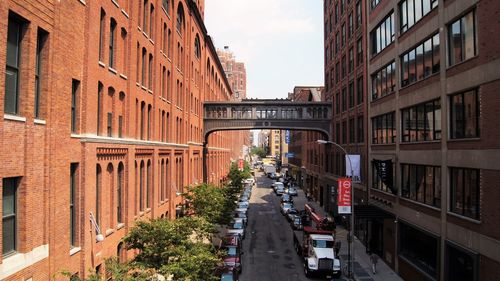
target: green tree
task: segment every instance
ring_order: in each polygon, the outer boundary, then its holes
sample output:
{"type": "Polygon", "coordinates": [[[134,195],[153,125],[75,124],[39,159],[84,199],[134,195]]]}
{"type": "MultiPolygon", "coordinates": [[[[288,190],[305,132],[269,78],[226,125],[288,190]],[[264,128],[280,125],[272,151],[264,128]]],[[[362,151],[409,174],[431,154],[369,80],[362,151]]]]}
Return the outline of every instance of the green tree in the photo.
{"type": "Polygon", "coordinates": [[[261,159],[266,157],[267,153],[265,149],[262,147],[252,147],[251,152],[249,152],[253,155],[256,155],[260,157],[261,159]]]}
{"type": "Polygon", "coordinates": [[[188,189],[188,193],[184,197],[189,201],[188,210],[195,214],[195,215],[203,218],[209,222],[215,224],[227,224],[231,218],[231,212],[234,210],[236,197],[238,190],[229,186],[221,188],[208,184],[201,184],[188,189]]]}

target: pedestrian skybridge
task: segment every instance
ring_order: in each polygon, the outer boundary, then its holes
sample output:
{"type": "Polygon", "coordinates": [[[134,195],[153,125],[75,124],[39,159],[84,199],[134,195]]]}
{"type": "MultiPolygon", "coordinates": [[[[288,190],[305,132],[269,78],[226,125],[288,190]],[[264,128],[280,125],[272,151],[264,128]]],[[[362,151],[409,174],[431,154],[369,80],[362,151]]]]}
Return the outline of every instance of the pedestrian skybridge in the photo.
{"type": "Polygon", "coordinates": [[[204,102],[204,138],[206,143],[211,132],[226,130],[274,129],[304,130],[309,131],[320,131],[329,141],[332,112],[332,104],[329,102],[298,102],[285,99],[246,99],[241,101],[221,102],[204,102]]]}

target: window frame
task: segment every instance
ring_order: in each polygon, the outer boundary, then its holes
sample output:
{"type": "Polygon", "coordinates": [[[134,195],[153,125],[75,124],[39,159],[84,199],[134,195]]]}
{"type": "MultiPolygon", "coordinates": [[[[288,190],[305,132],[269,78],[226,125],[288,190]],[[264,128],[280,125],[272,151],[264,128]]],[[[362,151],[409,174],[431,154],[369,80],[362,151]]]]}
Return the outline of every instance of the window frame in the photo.
{"type": "Polygon", "coordinates": [[[481,115],[481,111],[479,94],[479,90],[477,88],[449,95],[449,128],[450,126],[449,134],[449,138],[454,140],[480,138],[481,134],[480,125],[481,115]],[[466,112],[465,95],[468,93],[473,93],[474,98],[475,102],[475,106],[474,111],[476,112],[475,121],[475,126],[476,128],[474,136],[466,136],[466,128],[465,122],[466,116],[466,112]],[[461,108],[461,114],[463,118],[462,131],[461,130],[462,137],[456,136],[456,129],[454,125],[456,121],[454,117],[455,108],[453,99],[458,96],[461,96],[462,103],[461,108]]]}
{"type": "Polygon", "coordinates": [[[477,19],[476,10],[472,9],[463,14],[458,18],[453,21],[447,25],[447,29],[448,51],[447,58],[448,68],[453,66],[461,63],[475,57],[478,53],[477,26],[477,19]],[[462,21],[470,14],[472,14],[472,23],[473,25],[472,30],[473,50],[473,54],[467,57],[466,53],[466,49],[467,49],[464,45],[465,35],[462,29],[464,28],[462,21]],[[453,56],[452,57],[453,51],[453,44],[454,40],[452,40],[452,26],[459,21],[460,33],[460,51],[461,49],[460,56],[460,60],[456,61],[452,60],[453,56]]]}
{"type": "Polygon", "coordinates": [[[456,167],[449,167],[449,206],[448,211],[453,214],[461,216],[466,217],[473,220],[480,221],[481,219],[481,169],[470,168],[456,167]],[[475,216],[468,214],[466,210],[466,194],[471,194],[471,188],[475,188],[475,193],[477,197],[475,201],[475,216]],[[454,203],[456,203],[457,197],[455,192],[456,184],[459,180],[455,179],[455,171],[458,178],[461,173],[462,181],[461,195],[462,197],[462,211],[460,212],[454,203]],[[466,178],[467,174],[472,177],[472,172],[476,173],[475,174],[475,186],[469,186],[467,191],[466,183],[470,185],[473,178],[466,178]]]}
{"type": "Polygon", "coordinates": [[[4,258],[12,255],[17,253],[19,245],[18,236],[18,194],[21,178],[22,177],[14,177],[6,178],[8,177],[1,179],[3,180],[2,189],[2,237],[5,237],[4,232],[7,229],[4,226],[6,220],[13,220],[14,224],[13,232],[11,233],[14,237],[13,242],[12,249],[5,253],[6,246],[5,248],[5,239],[2,239],[2,255],[4,258]],[[5,195],[6,187],[8,186],[7,181],[12,181],[10,188],[13,188],[13,212],[6,215],[4,210],[3,210],[6,200],[4,199],[5,195]]]}

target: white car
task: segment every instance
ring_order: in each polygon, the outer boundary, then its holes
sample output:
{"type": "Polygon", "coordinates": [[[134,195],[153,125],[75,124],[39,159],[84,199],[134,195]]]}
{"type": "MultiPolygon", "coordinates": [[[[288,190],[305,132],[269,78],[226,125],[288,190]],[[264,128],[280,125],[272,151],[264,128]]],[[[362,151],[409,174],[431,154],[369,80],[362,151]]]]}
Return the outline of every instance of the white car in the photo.
{"type": "Polygon", "coordinates": [[[249,202],[247,201],[243,201],[245,202],[238,202],[237,204],[237,208],[243,208],[248,209],[249,207],[249,202]]]}
{"type": "Polygon", "coordinates": [[[280,209],[282,214],[285,215],[289,209],[293,208],[294,207],[292,203],[284,202],[283,204],[282,202],[280,209]]]}
{"type": "Polygon", "coordinates": [[[243,239],[245,235],[245,225],[243,219],[239,218],[236,218],[230,223],[229,228],[227,231],[228,234],[237,234],[243,239]]]}

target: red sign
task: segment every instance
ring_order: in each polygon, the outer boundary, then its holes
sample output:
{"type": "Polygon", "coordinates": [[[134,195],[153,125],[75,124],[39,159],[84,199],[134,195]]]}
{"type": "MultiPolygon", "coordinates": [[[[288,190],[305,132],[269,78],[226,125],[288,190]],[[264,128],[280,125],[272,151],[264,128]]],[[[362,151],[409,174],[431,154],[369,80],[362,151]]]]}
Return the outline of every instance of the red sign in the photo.
{"type": "Polygon", "coordinates": [[[351,214],[351,200],[352,184],[351,179],[347,178],[342,178],[338,180],[338,213],[341,214],[351,214]]]}
{"type": "Polygon", "coordinates": [[[240,170],[243,170],[244,166],[244,160],[243,159],[239,159],[238,166],[240,170]]]}

